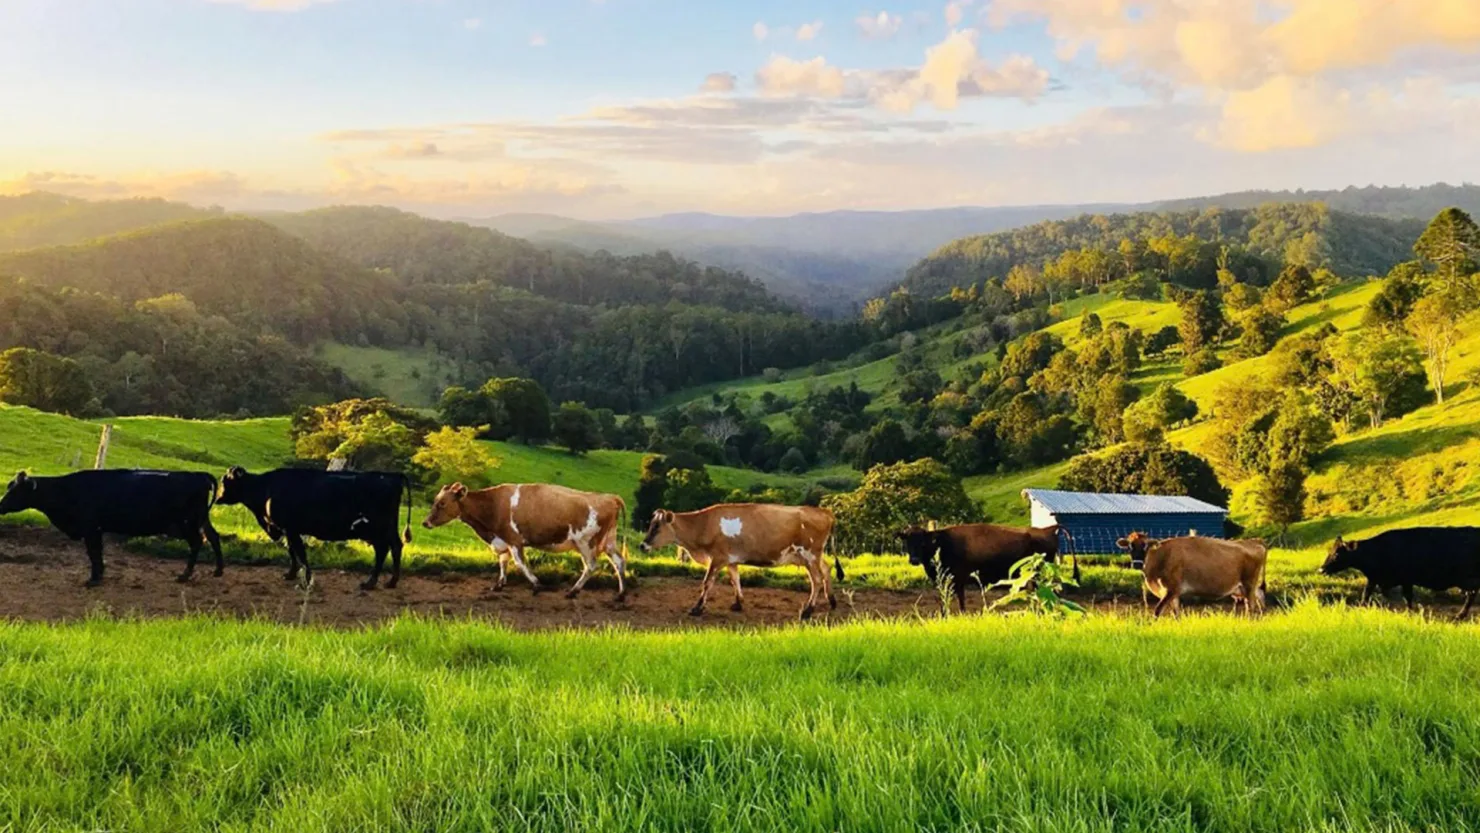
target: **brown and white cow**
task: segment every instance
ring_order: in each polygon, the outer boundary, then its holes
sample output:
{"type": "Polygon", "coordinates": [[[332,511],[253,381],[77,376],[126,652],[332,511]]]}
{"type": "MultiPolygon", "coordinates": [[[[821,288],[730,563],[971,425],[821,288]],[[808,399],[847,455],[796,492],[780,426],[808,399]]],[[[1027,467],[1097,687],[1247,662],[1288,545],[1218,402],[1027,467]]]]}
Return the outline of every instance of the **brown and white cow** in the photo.
{"type": "Polygon", "coordinates": [[[1247,614],[1252,600],[1254,609],[1263,610],[1265,599],[1264,575],[1268,556],[1266,545],[1257,539],[1228,540],[1200,537],[1181,537],[1162,540],[1152,539],[1138,531],[1116,542],[1119,547],[1130,552],[1134,560],[1144,562],[1143,572],[1145,588],[1159,599],[1154,612],[1158,617],[1165,611],[1180,613],[1180,596],[1189,595],[1221,599],[1232,597],[1236,609],[1241,601],[1247,614]]]}
{"type": "MultiPolygon", "coordinates": [[[[833,530],[834,516],[829,510],[813,507],[794,507],[764,504],[722,504],[695,512],[677,513],[661,509],[655,512],[641,547],[644,552],[675,544],[707,567],[698,601],[689,612],[696,617],[702,615],[710,591],[721,568],[728,570],[734,590],[733,611],[743,610],[743,599],[738,570],[738,565],[773,566],[798,563],[807,569],[810,586],[808,601],[799,614],[802,621],[811,618],[821,589],[832,609],[837,605],[822,555],[833,530]]],[[[840,562],[833,558],[840,582],[844,577],[840,562]]]]}
{"type": "Polygon", "coordinates": [[[499,575],[493,590],[502,590],[507,581],[507,563],[511,557],[537,594],[542,587],[524,560],[524,551],[530,547],[549,553],[576,551],[582,557],[583,571],[566,596],[573,598],[579,594],[597,565],[598,553],[604,553],[613,566],[618,580],[617,602],[625,599],[625,558],[618,543],[618,532],[626,511],[625,502],[615,495],[582,492],[556,485],[540,484],[507,484],[472,492],[458,482],[441,489],[423,525],[430,530],[459,519],[468,526],[498,555],[499,575]]]}

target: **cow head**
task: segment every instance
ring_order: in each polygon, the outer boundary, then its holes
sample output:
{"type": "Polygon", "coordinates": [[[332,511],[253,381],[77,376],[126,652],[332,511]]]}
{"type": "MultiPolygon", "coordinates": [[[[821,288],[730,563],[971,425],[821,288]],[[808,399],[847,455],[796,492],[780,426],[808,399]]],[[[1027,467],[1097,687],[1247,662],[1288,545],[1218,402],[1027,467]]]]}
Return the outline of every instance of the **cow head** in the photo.
{"type": "Polygon", "coordinates": [[[32,508],[34,495],[37,487],[37,482],[24,472],[19,472],[9,484],[4,494],[0,499],[0,515],[8,514],[32,508]]]}
{"type": "Polygon", "coordinates": [[[433,503],[429,512],[422,525],[427,529],[434,529],[452,522],[462,517],[462,502],[468,493],[467,487],[460,483],[455,483],[444,487],[440,490],[433,503]]]}
{"type": "Polygon", "coordinates": [[[239,505],[243,503],[244,497],[245,482],[248,475],[247,471],[238,465],[229,469],[221,479],[219,485],[216,503],[222,505],[239,505]]]}
{"type": "Polygon", "coordinates": [[[1148,551],[1163,543],[1159,540],[1151,538],[1144,533],[1136,531],[1116,541],[1116,545],[1119,549],[1130,552],[1133,569],[1143,569],[1148,551]]]}
{"type": "Polygon", "coordinates": [[[674,525],[675,516],[673,512],[664,509],[660,509],[654,512],[645,537],[640,546],[641,552],[648,553],[660,548],[676,544],[677,540],[674,525]]]}
{"type": "Polygon", "coordinates": [[[1339,536],[1332,542],[1327,558],[1320,568],[1321,572],[1326,575],[1335,575],[1358,566],[1356,559],[1359,542],[1346,542],[1339,536]]]}
{"type": "Polygon", "coordinates": [[[922,567],[932,582],[936,581],[936,556],[941,547],[941,532],[929,530],[916,526],[911,526],[898,533],[898,537],[904,545],[911,565],[922,567]]]}

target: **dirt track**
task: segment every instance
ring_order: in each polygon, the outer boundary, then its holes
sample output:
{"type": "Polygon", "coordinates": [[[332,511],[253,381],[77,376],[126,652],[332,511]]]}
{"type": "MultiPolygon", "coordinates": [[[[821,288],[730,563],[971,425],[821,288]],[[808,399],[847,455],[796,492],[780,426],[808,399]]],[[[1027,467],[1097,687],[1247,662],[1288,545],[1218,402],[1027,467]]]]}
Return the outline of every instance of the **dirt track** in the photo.
{"type": "MultiPolygon", "coordinates": [[[[686,615],[698,595],[699,581],[685,578],[642,578],[630,587],[626,604],[613,605],[614,582],[593,580],[579,599],[565,599],[565,585],[534,595],[522,579],[513,578],[502,593],[490,592],[493,574],[404,575],[397,589],[366,592],[358,588],[365,575],[337,570],[316,570],[314,587],[306,595],[296,584],[282,580],[282,566],[248,566],[228,563],[225,576],[214,578],[210,561],[205,558],[189,584],[175,582],[184,562],[130,553],[110,541],[105,552],[107,573],[102,587],[86,589],[87,561],[83,548],[48,529],[0,528],[0,618],[48,621],[77,620],[99,610],[119,616],[169,617],[196,612],[336,626],[380,621],[410,610],[426,616],[473,617],[502,622],[521,630],[623,624],[636,628],[749,627],[794,622],[807,594],[796,590],[746,587],[744,612],[730,612],[731,592],[726,582],[717,585],[702,619],[686,615]]],[[[923,593],[858,590],[851,597],[840,592],[838,611],[818,610],[819,620],[838,621],[861,615],[892,617],[932,611],[933,599],[923,593]]]]}

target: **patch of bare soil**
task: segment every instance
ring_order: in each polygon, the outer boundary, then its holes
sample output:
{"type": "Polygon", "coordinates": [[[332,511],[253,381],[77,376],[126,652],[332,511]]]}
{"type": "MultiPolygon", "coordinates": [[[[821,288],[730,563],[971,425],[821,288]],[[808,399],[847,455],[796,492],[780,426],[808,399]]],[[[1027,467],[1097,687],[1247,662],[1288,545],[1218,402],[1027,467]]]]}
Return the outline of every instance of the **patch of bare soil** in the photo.
{"type": "MultiPolygon", "coordinates": [[[[807,598],[804,591],[758,587],[745,588],[743,612],[731,612],[732,593],[726,583],[717,584],[702,618],[687,615],[699,592],[698,579],[654,577],[630,581],[627,601],[614,604],[615,581],[593,579],[578,599],[565,598],[566,586],[552,586],[535,595],[521,577],[512,576],[503,592],[490,591],[495,574],[404,575],[395,590],[361,591],[364,574],[335,570],[315,570],[313,587],[305,593],[296,583],[283,580],[283,566],[247,566],[228,562],[224,577],[214,578],[211,560],[204,557],[190,583],[176,582],[184,562],[131,553],[110,542],[105,551],[106,573],[102,587],[86,588],[87,562],[84,548],[49,529],[0,528],[0,618],[45,621],[75,621],[98,611],[117,616],[167,617],[201,613],[284,622],[345,627],[391,619],[408,610],[424,616],[469,617],[501,622],[518,629],[581,628],[618,624],[640,629],[764,626],[794,621],[807,598]]],[[[832,612],[822,603],[815,618],[834,622],[862,616],[891,617],[930,613],[935,601],[921,592],[859,591],[838,593],[839,608],[832,612]]]]}

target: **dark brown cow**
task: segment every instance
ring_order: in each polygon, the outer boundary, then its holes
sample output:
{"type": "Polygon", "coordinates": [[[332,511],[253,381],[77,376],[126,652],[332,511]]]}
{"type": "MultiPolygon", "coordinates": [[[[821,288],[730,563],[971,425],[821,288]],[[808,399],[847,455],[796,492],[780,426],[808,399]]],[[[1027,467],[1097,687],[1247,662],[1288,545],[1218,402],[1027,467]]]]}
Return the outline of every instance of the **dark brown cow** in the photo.
{"type": "Polygon", "coordinates": [[[617,601],[625,600],[625,558],[618,545],[618,531],[625,513],[625,503],[615,495],[582,492],[555,485],[539,484],[507,484],[472,492],[459,483],[441,489],[423,525],[429,530],[460,519],[497,553],[500,573],[493,590],[502,590],[507,581],[507,564],[510,557],[529,580],[534,592],[540,591],[540,583],[523,558],[524,549],[531,547],[550,553],[577,551],[583,560],[583,572],[566,596],[573,598],[580,593],[596,567],[598,553],[604,553],[615,570],[618,581],[617,601]]]}
{"type": "MultiPolygon", "coordinates": [[[[702,615],[710,591],[721,568],[728,569],[735,595],[732,611],[744,609],[738,570],[738,565],[774,566],[797,563],[807,569],[811,590],[807,603],[800,613],[802,621],[811,618],[821,589],[832,609],[837,605],[823,559],[824,550],[833,530],[834,516],[829,510],[813,507],[795,507],[761,504],[726,504],[683,514],[659,509],[654,515],[641,547],[644,552],[671,545],[679,546],[707,568],[699,599],[689,613],[695,616],[702,615]]],[[[834,558],[839,581],[843,579],[841,564],[834,558]]]]}
{"type": "MultiPolygon", "coordinates": [[[[923,568],[932,583],[938,582],[937,565],[951,578],[959,607],[965,611],[967,580],[975,575],[984,588],[1008,578],[1013,565],[1027,556],[1042,554],[1053,560],[1059,555],[1059,526],[1043,528],[1020,528],[986,524],[969,524],[933,530],[911,527],[898,534],[908,551],[910,563],[923,568]]],[[[1076,554],[1073,563],[1075,581],[1079,580],[1080,572],[1076,554]]]]}
{"type": "Polygon", "coordinates": [[[1266,545],[1257,539],[1227,540],[1202,537],[1182,537],[1163,540],[1151,539],[1139,531],[1117,541],[1117,545],[1131,553],[1133,560],[1143,561],[1144,587],[1159,599],[1154,612],[1159,617],[1164,612],[1180,613],[1180,596],[1189,595],[1221,599],[1233,597],[1235,610],[1241,602],[1248,614],[1251,600],[1255,609],[1263,610],[1265,599],[1264,574],[1268,555],[1266,545]]]}

